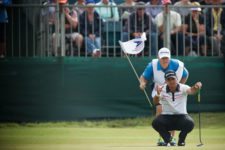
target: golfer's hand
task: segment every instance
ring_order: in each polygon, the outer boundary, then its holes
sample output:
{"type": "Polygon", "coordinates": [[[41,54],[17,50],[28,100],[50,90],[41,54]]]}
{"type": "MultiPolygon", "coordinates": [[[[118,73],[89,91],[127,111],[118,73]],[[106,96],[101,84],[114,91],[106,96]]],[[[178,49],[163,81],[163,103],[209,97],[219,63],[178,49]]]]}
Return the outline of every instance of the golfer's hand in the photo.
{"type": "Polygon", "coordinates": [[[202,83],[201,82],[197,82],[194,86],[196,89],[200,90],[202,86],[202,83]]]}
{"type": "Polygon", "coordinates": [[[158,86],[156,86],[157,94],[157,95],[161,95],[160,94],[162,90],[163,86],[156,85],[158,86]]]}
{"type": "Polygon", "coordinates": [[[146,87],[146,83],[142,83],[141,81],[139,88],[140,87],[141,90],[144,90],[146,87]]]}

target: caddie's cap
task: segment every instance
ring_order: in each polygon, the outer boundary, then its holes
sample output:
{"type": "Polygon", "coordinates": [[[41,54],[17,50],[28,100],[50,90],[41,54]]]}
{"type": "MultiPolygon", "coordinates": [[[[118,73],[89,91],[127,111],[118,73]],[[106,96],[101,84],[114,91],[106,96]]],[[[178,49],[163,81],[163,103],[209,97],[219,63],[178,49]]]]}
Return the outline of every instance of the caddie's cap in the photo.
{"type": "Polygon", "coordinates": [[[166,57],[170,59],[171,58],[171,54],[169,49],[164,47],[160,49],[158,53],[159,60],[160,59],[166,57]]]}

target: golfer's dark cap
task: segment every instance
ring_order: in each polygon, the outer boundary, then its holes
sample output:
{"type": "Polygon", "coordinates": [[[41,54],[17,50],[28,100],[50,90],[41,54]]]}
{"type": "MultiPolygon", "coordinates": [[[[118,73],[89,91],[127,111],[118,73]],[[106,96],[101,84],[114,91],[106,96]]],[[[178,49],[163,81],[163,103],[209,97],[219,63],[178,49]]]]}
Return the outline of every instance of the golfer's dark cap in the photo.
{"type": "Polygon", "coordinates": [[[177,78],[176,75],[175,71],[171,70],[169,70],[165,72],[165,77],[164,75],[165,79],[166,80],[170,78],[172,78],[176,79],[177,78]]]}

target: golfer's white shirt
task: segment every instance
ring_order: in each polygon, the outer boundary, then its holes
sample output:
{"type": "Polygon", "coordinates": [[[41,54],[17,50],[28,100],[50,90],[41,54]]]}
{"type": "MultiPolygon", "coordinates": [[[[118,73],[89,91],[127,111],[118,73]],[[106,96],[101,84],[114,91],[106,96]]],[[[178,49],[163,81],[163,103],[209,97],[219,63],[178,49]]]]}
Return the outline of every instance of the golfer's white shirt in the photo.
{"type": "Polygon", "coordinates": [[[171,92],[167,92],[167,88],[166,90],[167,85],[164,85],[164,86],[160,94],[160,103],[162,106],[162,113],[160,114],[187,114],[187,108],[186,110],[187,102],[187,97],[188,95],[186,91],[190,88],[188,85],[183,84],[179,83],[179,91],[176,91],[174,94],[174,100],[173,98],[173,94],[171,92]]]}

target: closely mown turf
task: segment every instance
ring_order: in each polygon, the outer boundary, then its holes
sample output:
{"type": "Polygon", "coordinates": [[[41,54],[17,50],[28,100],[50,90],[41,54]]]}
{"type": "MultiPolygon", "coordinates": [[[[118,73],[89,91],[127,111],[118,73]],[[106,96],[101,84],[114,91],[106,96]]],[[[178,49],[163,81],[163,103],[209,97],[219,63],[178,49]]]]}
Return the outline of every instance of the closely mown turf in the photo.
{"type": "MultiPolygon", "coordinates": [[[[59,122],[37,123],[26,123],[22,124],[12,123],[0,123],[0,150],[153,150],[164,149],[166,148],[160,148],[155,145],[159,135],[150,127],[152,118],[132,118],[134,119],[92,121],[70,122],[59,122]]],[[[203,127],[202,132],[202,138],[204,145],[200,147],[195,146],[199,144],[198,133],[198,118],[197,114],[191,114],[193,117],[196,123],[195,129],[189,134],[186,141],[187,145],[184,147],[171,147],[166,149],[179,149],[191,150],[195,149],[214,150],[221,150],[225,149],[225,113],[204,113],[202,116],[202,123],[203,127]]]]}

